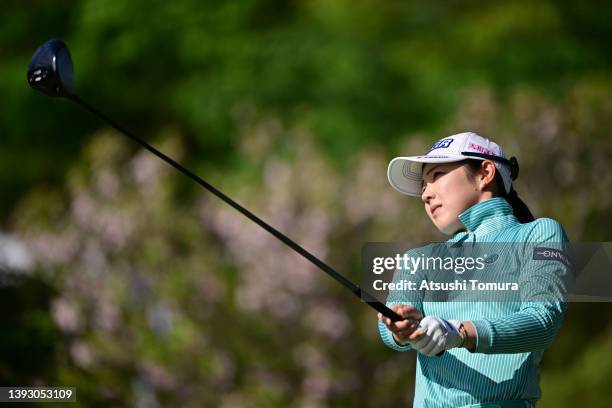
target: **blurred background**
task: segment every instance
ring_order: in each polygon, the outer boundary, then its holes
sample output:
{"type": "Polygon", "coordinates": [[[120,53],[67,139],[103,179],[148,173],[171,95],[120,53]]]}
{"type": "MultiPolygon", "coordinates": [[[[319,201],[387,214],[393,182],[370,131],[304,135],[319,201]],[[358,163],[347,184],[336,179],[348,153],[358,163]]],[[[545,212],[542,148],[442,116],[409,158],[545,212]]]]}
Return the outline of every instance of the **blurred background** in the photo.
{"type": "MultiPolygon", "coordinates": [[[[542,1],[476,1],[422,2],[401,0],[204,1],[60,0],[56,1],[5,1],[0,19],[0,291],[2,334],[0,338],[0,380],[3,385],[76,386],[79,406],[246,406],[411,406],[414,385],[415,355],[391,351],[379,340],[375,313],[343,288],[239,214],[72,103],[36,95],[26,84],[26,68],[33,51],[48,38],[62,38],[70,47],[75,67],[76,90],[83,98],[175,158],[352,279],[359,281],[361,247],[365,242],[444,240],[426,217],[420,201],[399,195],[387,184],[386,165],[393,156],[424,152],[436,139],[470,129],[496,140],[520,160],[521,172],[515,188],[536,216],[559,219],[572,241],[611,241],[612,189],[612,42],[612,4],[604,2],[542,1]]],[[[607,303],[571,304],[564,325],[542,363],[542,407],[607,406],[612,374],[612,307],[607,303]]]]}

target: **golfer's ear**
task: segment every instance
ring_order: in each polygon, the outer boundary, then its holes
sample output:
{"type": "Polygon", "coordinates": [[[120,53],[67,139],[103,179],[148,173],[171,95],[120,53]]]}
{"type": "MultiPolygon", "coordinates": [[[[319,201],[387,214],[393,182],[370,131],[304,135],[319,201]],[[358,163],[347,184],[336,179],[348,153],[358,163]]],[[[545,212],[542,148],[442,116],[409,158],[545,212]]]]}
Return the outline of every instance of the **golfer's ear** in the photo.
{"type": "Polygon", "coordinates": [[[483,160],[480,171],[480,175],[481,179],[480,181],[483,185],[483,187],[488,185],[492,183],[495,177],[497,170],[494,164],[491,160],[483,160]]]}

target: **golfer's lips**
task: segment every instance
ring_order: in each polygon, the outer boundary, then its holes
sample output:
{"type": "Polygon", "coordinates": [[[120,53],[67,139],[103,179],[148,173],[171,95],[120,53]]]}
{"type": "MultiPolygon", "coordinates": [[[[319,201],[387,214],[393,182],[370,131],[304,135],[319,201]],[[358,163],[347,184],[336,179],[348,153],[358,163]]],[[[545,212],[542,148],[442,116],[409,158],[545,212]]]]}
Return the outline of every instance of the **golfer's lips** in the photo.
{"type": "Polygon", "coordinates": [[[436,210],[441,207],[441,204],[434,204],[430,206],[430,212],[432,216],[435,215],[436,210]]]}

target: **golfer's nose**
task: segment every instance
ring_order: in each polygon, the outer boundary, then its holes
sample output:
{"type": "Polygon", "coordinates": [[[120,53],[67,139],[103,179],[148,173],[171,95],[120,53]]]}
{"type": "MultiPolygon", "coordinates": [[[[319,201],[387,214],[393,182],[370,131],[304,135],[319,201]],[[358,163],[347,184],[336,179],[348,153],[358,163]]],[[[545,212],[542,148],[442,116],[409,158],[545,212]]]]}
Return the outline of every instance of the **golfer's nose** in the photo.
{"type": "Polygon", "coordinates": [[[421,196],[422,201],[427,204],[431,199],[433,197],[433,193],[429,183],[424,183],[423,186],[423,188],[421,196]]]}

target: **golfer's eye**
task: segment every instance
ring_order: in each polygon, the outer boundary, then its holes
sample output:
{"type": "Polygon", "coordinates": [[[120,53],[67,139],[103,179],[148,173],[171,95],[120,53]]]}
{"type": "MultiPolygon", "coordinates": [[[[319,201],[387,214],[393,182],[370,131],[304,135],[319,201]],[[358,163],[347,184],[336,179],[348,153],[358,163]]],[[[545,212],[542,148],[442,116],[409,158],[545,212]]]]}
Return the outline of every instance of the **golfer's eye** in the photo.
{"type": "Polygon", "coordinates": [[[432,176],[432,179],[434,180],[438,179],[436,178],[443,174],[443,172],[439,171],[435,171],[432,176]]]}

